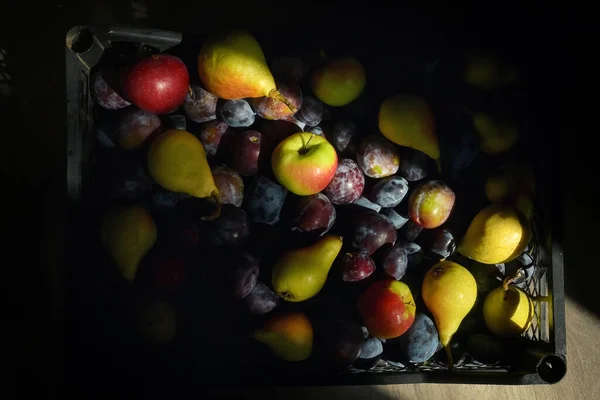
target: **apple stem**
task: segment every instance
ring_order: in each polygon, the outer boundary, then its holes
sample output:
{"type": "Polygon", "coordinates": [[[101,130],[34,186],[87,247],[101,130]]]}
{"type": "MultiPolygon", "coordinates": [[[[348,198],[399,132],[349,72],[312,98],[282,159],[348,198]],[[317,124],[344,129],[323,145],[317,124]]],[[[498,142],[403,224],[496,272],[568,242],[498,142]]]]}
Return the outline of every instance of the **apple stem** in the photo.
{"type": "Polygon", "coordinates": [[[292,112],[293,113],[297,112],[297,108],[292,104],[276,89],[272,89],[269,93],[267,97],[280,101],[286,105],[292,112]]]}
{"type": "Polygon", "coordinates": [[[314,133],[311,133],[311,135],[309,139],[308,139],[306,143],[303,143],[303,145],[298,151],[299,154],[303,155],[307,153],[308,152],[308,148],[307,148],[312,138],[315,136],[314,133]]]}
{"type": "Polygon", "coordinates": [[[453,365],[454,363],[450,345],[449,344],[446,346],[444,346],[445,351],[447,356],[448,362],[448,371],[453,371],[453,365]]]}

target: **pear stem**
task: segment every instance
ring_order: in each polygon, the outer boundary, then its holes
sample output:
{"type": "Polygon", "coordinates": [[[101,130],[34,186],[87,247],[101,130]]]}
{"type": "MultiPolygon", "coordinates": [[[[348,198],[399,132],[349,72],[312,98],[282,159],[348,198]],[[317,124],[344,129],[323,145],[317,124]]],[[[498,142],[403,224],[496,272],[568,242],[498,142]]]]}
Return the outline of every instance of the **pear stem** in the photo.
{"type": "Polygon", "coordinates": [[[447,357],[448,361],[448,371],[453,371],[453,367],[454,363],[450,345],[449,344],[445,346],[444,347],[447,357]]]}
{"type": "Polygon", "coordinates": [[[282,102],[283,103],[290,109],[292,113],[296,113],[298,111],[296,107],[292,104],[276,89],[273,89],[269,92],[268,97],[282,102]]]}
{"type": "Polygon", "coordinates": [[[188,86],[188,92],[190,96],[191,99],[194,100],[195,100],[194,92],[193,91],[191,87],[192,86],[188,86]]]}
{"type": "Polygon", "coordinates": [[[523,268],[519,268],[514,275],[505,279],[504,279],[502,284],[504,291],[508,291],[509,287],[509,283],[510,284],[515,280],[520,277],[521,277],[524,272],[522,269],[523,268]]]}
{"type": "Polygon", "coordinates": [[[201,217],[201,220],[208,221],[214,220],[220,216],[221,208],[222,208],[221,197],[218,191],[217,190],[213,190],[210,195],[209,198],[214,202],[216,206],[215,210],[208,215],[201,217]]]}

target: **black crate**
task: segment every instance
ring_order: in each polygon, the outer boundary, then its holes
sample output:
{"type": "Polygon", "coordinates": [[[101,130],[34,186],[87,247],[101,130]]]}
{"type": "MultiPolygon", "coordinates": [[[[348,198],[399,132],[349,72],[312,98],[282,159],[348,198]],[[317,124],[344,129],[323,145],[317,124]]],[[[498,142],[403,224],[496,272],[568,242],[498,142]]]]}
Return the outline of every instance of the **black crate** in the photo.
{"type": "MultiPolygon", "coordinates": [[[[93,151],[95,139],[93,128],[95,115],[89,87],[91,74],[108,50],[126,43],[150,46],[161,51],[184,47],[195,39],[177,32],[148,29],[117,27],[78,26],[71,29],[66,38],[67,126],[68,142],[67,181],[69,204],[69,235],[70,241],[68,290],[69,335],[71,360],[86,358],[93,364],[95,357],[103,356],[108,360],[94,366],[76,366],[90,379],[89,372],[110,378],[114,382],[131,383],[132,376],[142,379],[175,379],[194,378],[214,384],[222,381],[231,385],[329,385],[427,383],[531,384],[554,383],[560,380],[566,372],[566,347],[563,249],[551,234],[552,219],[561,215],[553,203],[547,179],[547,166],[548,148],[534,128],[530,128],[531,142],[536,144],[536,151],[531,151],[536,171],[538,190],[534,228],[535,244],[532,253],[536,265],[533,274],[521,285],[535,300],[535,318],[530,328],[514,346],[521,352],[514,365],[486,365],[478,363],[466,363],[455,366],[454,372],[449,372],[443,363],[436,362],[408,367],[395,366],[383,361],[368,372],[352,370],[336,375],[306,374],[284,369],[263,374],[259,370],[232,364],[225,369],[200,367],[168,352],[138,348],[129,355],[124,355],[123,350],[133,339],[125,334],[120,347],[101,345],[102,337],[85,329],[95,329],[80,321],[98,317],[85,315],[87,305],[76,304],[89,285],[95,290],[109,290],[108,296],[127,296],[127,292],[111,281],[112,277],[99,277],[80,260],[89,260],[90,264],[99,263],[99,245],[88,238],[97,238],[97,217],[94,211],[93,170],[94,166],[93,151]]],[[[117,309],[114,315],[103,315],[106,321],[123,318],[117,309]]],[[[115,334],[120,328],[117,321],[111,332],[115,334]]],[[[377,40],[375,36],[363,40],[377,40]]],[[[110,344],[114,337],[105,340],[110,344]]]]}

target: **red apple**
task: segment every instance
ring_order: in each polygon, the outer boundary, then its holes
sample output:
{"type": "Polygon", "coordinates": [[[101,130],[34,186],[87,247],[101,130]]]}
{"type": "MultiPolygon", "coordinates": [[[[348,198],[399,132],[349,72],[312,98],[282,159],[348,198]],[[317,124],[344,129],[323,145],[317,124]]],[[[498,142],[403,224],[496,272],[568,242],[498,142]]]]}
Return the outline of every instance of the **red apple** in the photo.
{"type": "Polygon", "coordinates": [[[273,172],[279,183],[296,195],[305,196],[315,194],[325,189],[335,174],[338,163],[338,159],[335,149],[324,137],[305,132],[299,132],[283,140],[275,149],[271,158],[273,172]]]}
{"type": "Polygon", "coordinates": [[[360,297],[358,303],[358,307],[364,323],[369,332],[372,336],[384,339],[391,339],[402,335],[409,329],[415,319],[416,307],[412,294],[408,286],[402,282],[391,279],[378,281],[369,286],[360,297]]]}
{"type": "Polygon", "coordinates": [[[177,57],[165,54],[156,54],[140,60],[125,72],[123,78],[123,90],[126,98],[142,110],[157,114],[164,114],[173,111],[183,103],[189,90],[189,76],[185,64],[177,57]]]}

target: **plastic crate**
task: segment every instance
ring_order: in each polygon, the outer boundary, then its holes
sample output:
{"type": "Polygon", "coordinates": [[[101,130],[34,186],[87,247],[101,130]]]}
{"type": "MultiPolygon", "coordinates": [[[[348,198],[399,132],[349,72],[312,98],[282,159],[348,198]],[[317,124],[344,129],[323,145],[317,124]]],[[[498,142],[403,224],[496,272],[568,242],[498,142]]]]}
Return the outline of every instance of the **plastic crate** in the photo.
{"type": "MultiPolygon", "coordinates": [[[[202,368],[202,379],[214,383],[227,379],[224,383],[236,385],[329,385],[427,383],[535,384],[558,382],[566,372],[565,306],[563,280],[563,250],[553,238],[550,230],[552,218],[561,210],[553,210],[544,173],[546,166],[544,146],[535,151],[535,165],[538,181],[534,230],[535,244],[532,254],[535,264],[532,274],[521,285],[535,300],[535,318],[530,328],[516,344],[521,354],[512,365],[488,365],[477,363],[457,364],[453,372],[448,372],[444,363],[434,362],[406,367],[390,364],[382,360],[377,366],[368,371],[350,370],[342,374],[296,373],[271,371],[267,375],[258,370],[232,364],[225,370],[217,368],[202,368]]],[[[66,62],[68,141],[67,183],[70,206],[70,236],[69,287],[76,288],[84,286],[97,278],[79,271],[81,261],[98,249],[86,243],[85,237],[98,237],[88,221],[93,220],[93,180],[94,112],[89,88],[91,72],[102,59],[106,52],[117,44],[126,43],[150,46],[162,51],[184,46],[186,35],[176,32],[147,29],[116,27],[77,26],[71,29],[66,36],[66,62]]],[[[196,375],[196,365],[172,360],[169,354],[149,352],[151,356],[171,364],[160,372],[176,379],[196,375]]],[[[74,341],[83,334],[77,311],[71,310],[70,326],[74,341]]],[[[72,352],[76,354],[91,350],[74,344],[72,352]]],[[[69,299],[75,301],[78,295],[71,290],[69,299]]],[[[101,281],[95,283],[99,288],[101,281]]]]}

